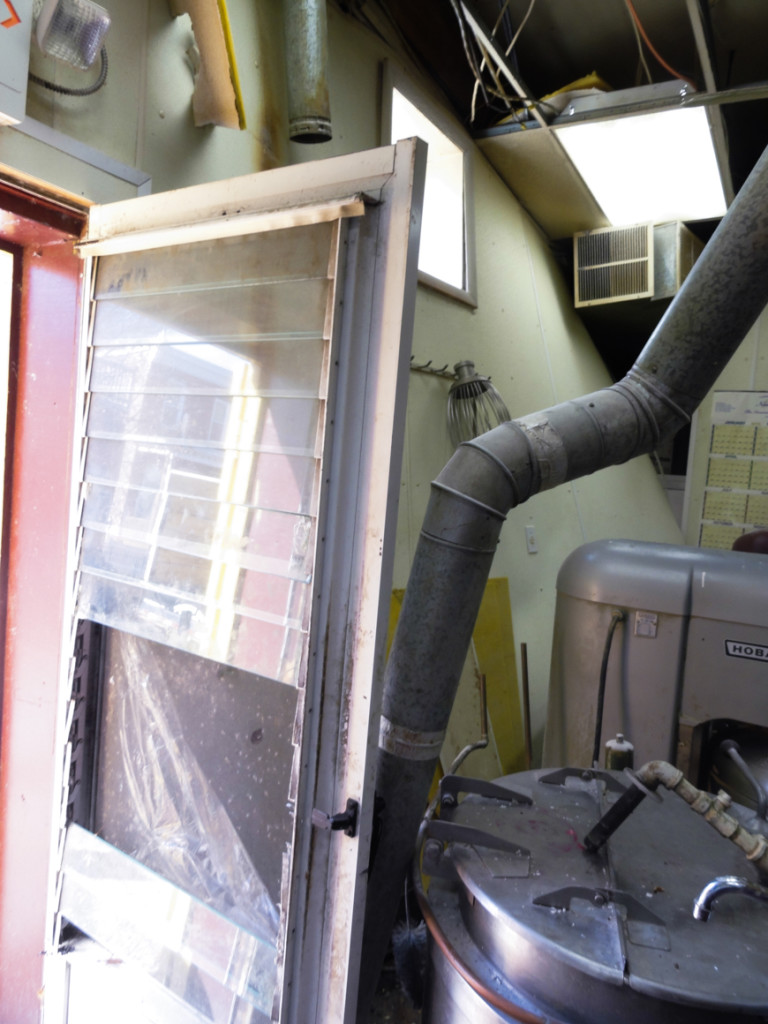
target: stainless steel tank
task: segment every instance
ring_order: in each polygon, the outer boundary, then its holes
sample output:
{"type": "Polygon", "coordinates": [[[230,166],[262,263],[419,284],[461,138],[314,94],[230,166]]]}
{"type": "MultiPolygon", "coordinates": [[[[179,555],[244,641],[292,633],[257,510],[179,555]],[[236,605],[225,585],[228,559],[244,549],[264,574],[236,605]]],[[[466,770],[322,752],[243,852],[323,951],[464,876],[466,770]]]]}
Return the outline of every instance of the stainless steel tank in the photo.
{"type": "Polygon", "coordinates": [[[754,889],[761,879],[741,852],[673,793],[642,802],[599,852],[588,853],[583,839],[629,784],[625,774],[579,769],[532,770],[489,783],[449,776],[443,783],[439,816],[424,823],[420,839],[422,872],[428,881],[421,900],[429,935],[429,964],[423,1021],[427,1024],[497,1024],[517,1021],[571,1024],[695,1024],[714,1024],[737,1019],[768,1020],[768,905],[729,889],[713,900],[707,922],[693,918],[694,901],[717,876],[738,876],[754,889]]]}

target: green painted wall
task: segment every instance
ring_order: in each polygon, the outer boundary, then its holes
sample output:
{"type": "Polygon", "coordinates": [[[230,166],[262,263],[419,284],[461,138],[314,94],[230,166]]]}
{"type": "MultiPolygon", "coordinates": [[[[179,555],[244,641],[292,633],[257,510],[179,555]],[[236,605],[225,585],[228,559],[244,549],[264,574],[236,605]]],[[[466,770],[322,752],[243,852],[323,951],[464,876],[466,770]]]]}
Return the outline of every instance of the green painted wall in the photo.
{"type": "MultiPolygon", "coordinates": [[[[249,126],[245,132],[193,127],[190,109],[192,71],[186,52],[193,39],[186,18],[172,20],[165,5],[147,0],[110,0],[113,27],[109,37],[110,75],[104,90],[88,100],[74,100],[31,87],[28,111],[32,117],[119,160],[152,174],[154,192],[220,179],[270,167],[370,148],[381,144],[380,61],[397,57],[374,35],[332,7],[329,13],[330,82],[334,140],[311,148],[288,142],[284,124],[285,68],[279,0],[231,0],[229,7],[249,126]]],[[[474,152],[474,186],[479,302],[476,310],[426,288],[419,289],[413,350],[418,360],[444,365],[469,357],[493,380],[516,417],[608,384],[608,376],[571,303],[568,291],[543,237],[478,150],[474,152]]],[[[510,515],[491,574],[508,577],[515,634],[529,649],[534,731],[540,743],[545,714],[556,575],[562,560],[580,543],[605,536],[679,541],[680,534],[648,458],[536,497],[510,515]],[[535,525],[539,553],[527,554],[523,527],[535,525]]],[[[395,586],[404,586],[431,482],[450,454],[445,425],[446,381],[411,373],[406,446],[398,528],[395,586]]],[[[132,194],[131,188],[8,129],[0,129],[0,161],[102,202],[132,194]]],[[[35,54],[32,68],[39,74],[81,84],[83,74],[59,68],[35,54]]]]}

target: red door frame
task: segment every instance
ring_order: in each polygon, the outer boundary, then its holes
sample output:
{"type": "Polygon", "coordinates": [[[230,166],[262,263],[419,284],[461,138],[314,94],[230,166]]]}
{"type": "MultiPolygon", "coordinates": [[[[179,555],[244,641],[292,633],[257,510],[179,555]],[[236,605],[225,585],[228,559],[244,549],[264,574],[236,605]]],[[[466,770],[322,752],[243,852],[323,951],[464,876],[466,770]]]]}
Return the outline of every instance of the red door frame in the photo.
{"type": "Polygon", "coordinates": [[[12,340],[5,490],[6,511],[0,579],[0,669],[3,675],[0,745],[0,1021],[29,1024],[40,1020],[52,848],[59,796],[56,791],[57,728],[61,667],[72,652],[62,650],[66,610],[68,537],[75,401],[77,392],[77,342],[82,286],[82,264],[72,248],[84,225],[85,211],[65,207],[0,181],[0,239],[17,253],[12,340]]]}

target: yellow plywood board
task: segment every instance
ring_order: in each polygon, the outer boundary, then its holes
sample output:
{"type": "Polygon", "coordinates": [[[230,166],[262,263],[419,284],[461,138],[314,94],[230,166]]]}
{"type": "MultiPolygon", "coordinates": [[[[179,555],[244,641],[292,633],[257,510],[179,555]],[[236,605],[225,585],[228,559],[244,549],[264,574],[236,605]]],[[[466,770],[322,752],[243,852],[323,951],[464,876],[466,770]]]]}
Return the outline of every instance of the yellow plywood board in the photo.
{"type": "MultiPolygon", "coordinates": [[[[496,578],[488,581],[476,623],[471,647],[462,674],[441,757],[441,765],[445,771],[458,752],[466,746],[477,742],[482,733],[480,686],[480,675],[485,675],[489,742],[488,748],[470,753],[462,773],[484,778],[493,778],[525,768],[525,749],[523,721],[517,675],[514,638],[507,578],[496,578]]],[[[394,590],[390,604],[389,637],[391,641],[402,604],[404,590],[394,590]]]]}
{"type": "Polygon", "coordinates": [[[525,748],[522,712],[516,667],[515,648],[508,580],[504,578],[495,578],[488,581],[473,635],[473,640],[480,670],[486,677],[488,712],[504,774],[525,769],[525,748]]]}

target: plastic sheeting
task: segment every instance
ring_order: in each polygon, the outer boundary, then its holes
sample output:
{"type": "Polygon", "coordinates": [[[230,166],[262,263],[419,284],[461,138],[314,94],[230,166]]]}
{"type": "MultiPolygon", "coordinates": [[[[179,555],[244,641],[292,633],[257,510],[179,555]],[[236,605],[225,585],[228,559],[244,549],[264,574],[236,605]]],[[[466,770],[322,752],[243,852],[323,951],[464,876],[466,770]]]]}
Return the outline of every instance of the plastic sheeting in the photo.
{"type": "Polygon", "coordinates": [[[120,748],[135,828],[142,842],[131,854],[141,862],[270,944],[275,947],[279,914],[218,796],[205,777],[191,749],[185,741],[174,703],[156,659],[140,639],[125,635],[122,644],[124,675],[119,695],[120,748]]]}

